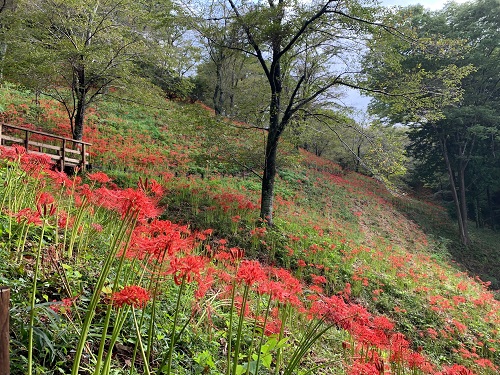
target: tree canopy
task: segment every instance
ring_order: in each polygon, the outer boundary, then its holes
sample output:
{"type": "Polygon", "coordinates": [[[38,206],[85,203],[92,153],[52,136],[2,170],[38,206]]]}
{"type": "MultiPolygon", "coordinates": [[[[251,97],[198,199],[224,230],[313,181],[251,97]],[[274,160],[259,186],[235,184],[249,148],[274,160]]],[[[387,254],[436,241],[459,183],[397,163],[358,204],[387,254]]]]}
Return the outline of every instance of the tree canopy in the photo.
{"type": "MultiPolygon", "coordinates": [[[[434,170],[437,174],[443,172],[447,174],[459,229],[459,236],[463,244],[469,244],[468,223],[470,208],[475,212],[476,222],[482,221],[480,212],[489,211],[488,220],[493,227],[496,221],[491,199],[492,183],[490,176],[498,170],[499,120],[500,79],[498,78],[500,45],[500,36],[498,27],[500,14],[500,2],[493,0],[481,0],[473,3],[460,4],[450,3],[443,10],[435,12],[426,11],[421,7],[413,7],[400,10],[396,15],[413,27],[420,38],[434,39],[437,52],[424,50],[412,55],[402,54],[400,58],[409,71],[421,67],[427,72],[433,72],[440,76],[443,68],[453,66],[452,72],[460,78],[461,86],[447,87],[442,98],[446,99],[448,93],[458,93],[453,101],[437,101],[431,107],[438,109],[430,115],[390,97],[376,96],[372,106],[373,111],[395,122],[404,122],[410,126],[412,143],[410,149],[419,163],[418,169],[430,172],[434,170]],[[440,47],[445,45],[451,46],[443,51],[440,47]]],[[[385,81],[382,77],[387,67],[377,67],[372,59],[368,67],[370,78],[381,84],[385,81]]],[[[391,41],[390,48],[394,48],[395,42],[391,41]]],[[[448,80],[442,80],[446,86],[448,80]]]]}

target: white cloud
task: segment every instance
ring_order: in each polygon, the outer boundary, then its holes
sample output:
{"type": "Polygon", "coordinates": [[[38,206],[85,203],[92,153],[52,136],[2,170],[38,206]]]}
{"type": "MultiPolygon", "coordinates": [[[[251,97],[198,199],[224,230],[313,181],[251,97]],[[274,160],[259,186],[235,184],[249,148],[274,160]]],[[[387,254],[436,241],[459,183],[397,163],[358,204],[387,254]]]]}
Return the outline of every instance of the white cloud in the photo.
{"type": "MultiPolygon", "coordinates": [[[[380,4],[387,6],[407,6],[411,5],[420,4],[426,8],[432,10],[437,10],[443,8],[445,4],[452,1],[446,0],[382,0],[380,4]]],[[[456,0],[455,2],[459,3],[463,3],[468,0],[456,0]]]]}

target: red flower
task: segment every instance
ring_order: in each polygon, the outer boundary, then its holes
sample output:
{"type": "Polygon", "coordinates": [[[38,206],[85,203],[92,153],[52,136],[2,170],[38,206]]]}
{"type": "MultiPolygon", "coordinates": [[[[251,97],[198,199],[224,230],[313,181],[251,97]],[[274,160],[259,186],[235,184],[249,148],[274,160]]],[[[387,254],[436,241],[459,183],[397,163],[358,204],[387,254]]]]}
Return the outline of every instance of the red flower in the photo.
{"type": "Polygon", "coordinates": [[[266,274],[259,261],[243,260],[237,272],[236,279],[239,282],[243,282],[250,286],[256,283],[267,279],[266,274]]]}
{"type": "Polygon", "coordinates": [[[96,182],[103,183],[103,184],[111,181],[111,178],[106,175],[105,173],[101,172],[95,172],[97,173],[92,173],[87,175],[88,178],[92,181],[96,182]]]}
{"type": "Polygon", "coordinates": [[[476,375],[473,371],[468,369],[462,365],[460,365],[454,364],[452,367],[444,366],[443,371],[437,374],[442,375],[476,375]]]}
{"type": "Polygon", "coordinates": [[[37,202],[37,210],[40,216],[43,217],[51,216],[55,214],[56,208],[55,201],[54,197],[50,194],[46,192],[43,192],[38,195],[37,202]]]}
{"type": "Polygon", "coordinates": [[[311,274],[312,283],[316,285],[326,284],[327,283],[327,279],[323,276],[319,276],[317,275],[311,274]]]}
{"type": "Polygon", "coordinates": [[[120,292],[116,292],[112,295],[112,299],[113,305],[120,308],[126,305],[132,306],[136,308],[143,308],[149,300],[150,296],[147,290],[139,286],[132,285],[124,287],[120,292]]]}
{"type": "Polygon", "coordinates": [[[181,285],[183,281],[189,282],[194,279],[192,278],[199,279],[201,271],[203,270],[208,260],[204,257],[200,256],[189,255],[181,258],[173,258],[170,262],[170,270],[167,272],[174,275],[174,281],[177,285],[181,285]]]}
{"type": "Polygon", "coordinates": [[[349,370],[348,374],[351,375],[380,375],[380,372],[376,364],[372,363],[369,363],[355,362],[349,370]]]}
{"type": "Polygon", "coordinates": [[[14,217],[16,217],[17,222],[20,223],[24,220],[26,220],[27,224],[30,224],[41,225],[42,223],[39,212],[33,210],[29,208],[25,208],[14,214],[14,217]]]}

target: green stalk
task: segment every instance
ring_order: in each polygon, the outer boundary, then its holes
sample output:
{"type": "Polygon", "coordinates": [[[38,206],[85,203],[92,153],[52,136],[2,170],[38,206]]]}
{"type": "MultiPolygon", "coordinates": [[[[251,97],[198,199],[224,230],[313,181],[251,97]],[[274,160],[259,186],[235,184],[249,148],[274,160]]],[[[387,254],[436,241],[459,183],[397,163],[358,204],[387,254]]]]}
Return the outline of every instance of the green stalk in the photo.
{"type": "Polygon", "coordinates": [[[83,218],[83,214],[86,207],[87,199],[85,196],[82,201],[82,203],[78,210],[74,224],[71,232],[70,241],[68,247],[68,252],[67,254],[69,258],[72,258],[73,254],[74,245],[77,237],[78,229],[83,218]]]}
{"type": "Polygon", "coordinates": [[[229,323],[227,340],[228,342],[227,356],[227,360],[226,375],[230,375],[231,362],[232,340],[232,334],[233,316],[234,306],[235,296],[236,286],[236,282],[234,279],[233,283],[233,287],[231,297],[231,303],[230,310],[229,323]]]}
{"type": "MultiPolygon", "coordinates": [[[[124,324],[130,310],[127,305],[127,309],[120,309],[114,325],[112,334],[110,339],[110,343],[108,348],[108,352],[105,359],[103,366],[102,375],[109,375],[111,363],[112,351],[115,344],[118,339],[119,334],[124,324]]],[[[100,371],[100,368],[96,368],[97,371],[100,371]]]]}
{"type": "Polygon", "coordinates": [[[148,360],[149,362],[149,359],[146,355],[143,348],[139,326],[138,326],[134,308],[132,305],[132,310],[135,327],[136,328],[137,340],[139,344],[140,349],[144,364],[144,368],[146,375],[150,375],[149,365],[148,360]]]}
{"type": "Polygon", "coordinates": [[[112,305],[110,303],[107,308],[105,319],[101,335],[101,339],[98,352],[97,359],[95,367],[94,375],[98,375],[100,374],[101,366],[104,350],[107,335],[107,331],[108,329],[111,316],[112,305]]]}
{"type": "MultiPolygon", "coordinates": [[[[101,363],[109,325],[112,309],[112,304],[109,304],[107,310],[105,321],[103,328],[97,361],[96,369],[97,371],[96,375],[98,375],[100,371],[101,363]]],[[[112,353],[112,350],[117,339],[118,334],[123,326],[124,320],[119,324],[115,323],[113,330],[112,337],[110,344],[108,348],[108,352],[104,366],[105,373],[109,371],[110,354],[112,353]]],[[[117,292],[120,277],[124,264],[126,252],[124,251],[120,258],[119,263],[117,268],[113,285],[112,293],[117,292]]],[[[132,232],[130,230],[124,249],[127,248],[131,238],[132,232]]],[[[130,272],[125,276],[123,284],[126,286],[130,272]]],[[[121,311],[117,318],[118,322],[121,315],[121,311]]]]}
{"type": "Polygon", "coordinates": [[[71,375],[77,375],[79,370],[81,359],[86,342],[92,320],[95,314],[95,311],[100,298],[101,293],[108,275],[110,271],[111,267],[115,260],[116,254],[129,227],[133,228],[137,214],[128,212],[125,216],[125,219],[121,221],[121,223],[116,235],[113,239],[110,249],[101,273],[99,276],[97,283],[86,313],[79,340],[76,350],[71,375]]]}
{"type": "MultiPolygon", "coordinates": [[[[278,338],[278,342],[280,342],[283,338],[284,333],[284,329],[288,315],[288,311],[289,305],[285,305],[283,309],[283,315],[279,334],[278,338]]],[[[278,375],[281,366],[282,356],[282,350],[280,347],[277,352],[276,360],[275,375],[278,375]]]]}
{"type": "Polygon", "coordinates": [[[16,251],[16,265],[20,262],[22,258],[22,254],[21,249],[24,249],[26,242],[29,229],[29,224],[28,226],[26,219],[25,221],[24,219],[23,224],[21,231],[21,235],[18,241],[18,245],[16,251]]]}
{"type": "MultiPolygon", "coordinates": [[[[152,306],[150,322],[148,332],[148,339],[146,357],[147,355],[148,361],[151,357],[151,353],[153,344],[153,337],[154,327],[156,312],[156,306],[158,291],[160,275],[160,273],[158,272],[153,295],[152,306]]],[[[159,272],[159,265],[158,267],[157,266],[159,272]]]]}
{"type": "Polygon", "coordinates": [[[309,325],[309,326],[299,344],[292,355],[290,360],[284,370],[282,375],[292,375],[297,367],[299,366],[302,359],[309,351],[313,344],[326,332],[333,326],[331,325],[327,325],[323,328],[320,327],[324,324],[324,319],[320,319],[315,322],[313,320],[309,325]]]}
{"type": "Polygon", "coordinates": [[[36,256],[36,260],[34,272],[34,277],[32,290],[30,302],[30,319],[28,335],[28,375],[32,375],[33,359],[33,341],[35,309],[36,296],[37,284],[38,273],[40,265],[41,254],[43,239],[46,223],[45,218],[42,224],[42,228],[38,247],[36,256]]]}
{"type": "Polygon", "coordinates": [[[170,375],[173,354],[173,350],[175,345],[176,337],[176,328],[179,314],[181,297],[185,286],[185,281],[186,277],[184,276],[182,280],[177,298],[176,307],[175,311],[173,324],[167,357],[164,358],[160,366],[160,372],[167,359],[167,366],[166,375],[170,375]]]}
{"type": "Polygon", "coordinates": [[[254,345],[254,340],[256,331],[257,323],[257,319],[260,313],[261,298],[260,294],[257,301],[257,312],[256,310],[252,331],[251,340],[247,355],[248,363],[246,374],[247,375],[249,375],[250,368],[250,364],[251,356],[254,345]]]}
{"type": "Polygon", "coordinates": [[[239,357],[239,353],[241,342],[242,331],[244,319],[244,315],[246,303],[247,301],[250,288],[249,285],[245,285],[244,293],[243,297],[242,304],[240,311],[238,324],[236,341],[235,346],[235,351],[233,363],[233,369],[232,374],[235,375],[236,373],[237,366],[239,357]]]}
{"type": "Polygon", "coordinates": [[[255,374],[258,374],[259,364],[260,364],[261,350],[262,345],[264,336],[265,334],[265,329],[267,322],[270,310],[271,300],[272,302],[272,297],[273,296],[269,295],[269,299],[266,308],[266,312],[264,320],[263,327],[259,341],[258,351],[256,367],[255,372],[255,374]]]}

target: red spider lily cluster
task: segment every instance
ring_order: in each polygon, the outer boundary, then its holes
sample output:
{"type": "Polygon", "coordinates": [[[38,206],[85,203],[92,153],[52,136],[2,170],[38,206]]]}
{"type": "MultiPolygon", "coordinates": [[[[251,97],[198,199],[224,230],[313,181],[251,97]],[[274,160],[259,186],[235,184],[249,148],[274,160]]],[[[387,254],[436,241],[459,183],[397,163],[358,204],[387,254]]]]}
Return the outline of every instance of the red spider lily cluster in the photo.
{"type": "Polygon", "coordinates": [[[144,308],[146,304],[150,299],[149,292],[145,289],[139,286],[132,285],[124,287],[121,291],[113,293],[111,298],[113,305],[120,308],[126,305],[131,306],[137,308],[144,308]]]}
{"type": "MultiPolygon", "coordinates": [[[[485,289],[477,291],[475,299],[466,298],[461,294],[472,287],[461,283],[448,295],[434,295],[424,282],[430,279],[448,280],[427,256],[400,253],[392,249],[382,252],[368,246],[355,246],[346,242],[335,245],[314,244],[303,246],[301,237],[290,234],[289,255],[304,256],[295,262],[311,282],[306,284],[285,269],[262,265],[259,261],[243,259],[243,250],[229,247],[228,241],[211,239],[212,230],[193,233],[188,226],[157,219],[161,211],[157,204],[164,192],[164,187],[154,179],[146,178],[140,180],[138,189],[118,189],[107,175],[101,172],[92,173],[87,176],[90,184],[84,184],[79,177],[69,178],[63,174],[51,171],[51,161],[33,154],[26,154],[22,148],[0,148],[0,155],[8,159],[20,162],[23,170],[31,177],[49,176],[51,188],[72,196],[77,207],[87,207],[90,212],[102,208],[115,212],[122,218],[133,214],[138,220],[130,235],[130,240],[117,255],[133,262],[139,262],[146,277],[172,281],[173,284],[197,283],[193,296],[195,309],[212,308],[204,298],[218,294],[227,299],[234,290],[236,309],[244,314],[247,319],[259,322],[267,336],[288,331],[283,328],[285,307],[293,307],[299,320],[320,319],[349,333],[350,341],[344,345],[349,351],[344,364],[349,374],[382,374],[397,373],[393,368],[406,368],[418,373],[441,375],[468,375],[476,373],[462,365],[445,366],[440,370],[403,335],[394,331],[395,325],[388,317],[371,314],[353,295],[355,287],[370,288],[368,276],[370,272],[395,273],[395,277],[408,280],[418,285],[415,292],[425,297],[430,309],[444,319],[447,324],[440,328],[429,328],[421,332],[422,337],[453,339],[457,335],[472,335],[464,321],[467,317],[459,316],[461,307],[471,304],[486,311],[486,305],[493,304],[493,295],[485,289]],[[353,274],[343,290],[327,293],[328,280],[321,271],[327,269],[321,262],[321,253],[335,252],[339,254],[341,261],[352,266],[353,274]],[[267,319],[256,301],[265,296],[270,299],[270,312],[267,319]],[[363,264],[363,260],[378,260],[380,269],[374,270],[374,265],[363,264]],[[244,288],[249,288],[251,294],[247,301],[243,298],[244,288]],[[419,263],[426,264],[425,268],[413,267],[419,263]]],[[[42,191],[35,201],[36,210],[28,206],[12,214],[18,221],[39,225],[44,217],[57,215],[61,228],[76,226],[75,214],[57,206],[53,195],[42,191]]],[[[242,212],[254,210],[257,206],[242,194],[235,192],[215,192],[207,188],[201,192],[215,201],[214,209],[233,214],[233,222],[240,221],[242,212]]],[[[365,191],[373,185],[371,180],[360,177],[357,181],[348,180],[340,175],[341,169],[333,163],[319,159],[314,161],[317,170],[328,175],[323,182],[346,186],[353,192],[364,191],[362,195],[374,195],[365,191]]],[[[153,295],[152,291],[139,285],[130,285],[112,294],[111,301],[114,306],[121,307],[128,305],[138,308],[145,308],[153,295]]],[[[477,353],[475,346],[487,348],[490,354],[495,349],[470,337],[470,346],[452,350],[474,367],[491,371],[498,370],[490,360],[477,353]]],[[[144,167],[149,163],[159,163],[168,158],[170,164],[185,162],[182,145],[168,156],[160,156],[149,159],[137,158],[135,163],[144,167]]],[[[125,164],[138,155],[131,141],[124,138],[125,147],[115,156],[125,164]]],[[[385,293],[384,285],[374,285],[373,291],[374,300],[385,293]]],[[[260,240],[266,237],[266,228],[256,228],[251,234],[260,240]]],[[[499,323],[493,311],[484,317],[491,325],[499,323]]],[[[394,306],[395,315],[405,315],[407,310],[394,306]]],[[[102,224],[92,223],[94,231],[103,231],[102,224]]],[[[317,236],[324,237],[322,226],[316,225],[317,236]]],[[[109,153],[109,145],[100,144],[101,149],[109,153]]],[[[352,210],[355,216],[361,220],[360,211],[352,210]]]]}

